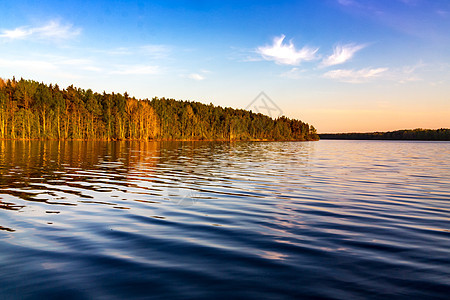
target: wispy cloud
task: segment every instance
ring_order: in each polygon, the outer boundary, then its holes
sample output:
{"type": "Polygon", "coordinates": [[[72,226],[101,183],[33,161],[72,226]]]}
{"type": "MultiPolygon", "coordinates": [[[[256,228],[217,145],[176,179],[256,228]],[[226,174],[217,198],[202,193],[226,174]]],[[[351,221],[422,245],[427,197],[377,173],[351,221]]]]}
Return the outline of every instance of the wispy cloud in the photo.
{"type": "Polygon", "coordinates": [[[24,26],[9,30],[8,29],[4,29],[0,31],[0,38],[11,40],[36,39],[41,39],[58,40],[69,39],[78,35],[81,33],[81,29],[75,28],[70,24],[62,24],[58,21],[53,20],[44,25],[40,27],[36,27],[24,26]]]}
{"type": "Polygon", "coordinates": [[[135,53],[129,48],[125,47],[120,47],[118,48],[106,50],[99,50],[95,49],[94,52],[98,52],[107,54],[108,55],[116,56],[131,55],[135,53]]]}
{"type": "Polygon", "coordinates": [[[303,73],[307,72],[305,71],[307,70],[302,70],[296,67],[294,67],[288,71],[281,74],[279,75],[282,77],[283,77],[291,79],[298,79],[303,78],[303,73]]]}
{"type": "Polygon", "coordinates": [[[22,27],[23,28],[17,28],[10,30],[2,30],[0,34],[0,38],[17,39],[21,39],[31,35],[32,32],[22,27]]]}
{"type": "Polygon", "coordinates": [[[81,67],[82,70],[94,72],[102,72],[103,70],[102,68],[94,66],[85,66],[81,67]]]}
{"type": "Polygon", "coordinates": [[[450,12],[449,14],[449,11],[438,9],[437,11],[436,9],[436,14],[440,16],[441,17],[445,18],[449,16],[450,12]]]}
{"type": "Polygon", "coordinates": [[[298,51],[290,40],[289,43],[283,43],[286,35],[282,35],[279,37],[274,38],[272,45],[258,47],[256,51],[262,56],[265,60],[274,61],[279,64],[292,65],[297,65],[304,61],[310,61],[316,59],[316,53],[318,50],[318,48],[310,48],[306,46],[299,50],[298,51]]]}
{"type": "Polygon", "coordinates": [[[230,46],[231,51],[228,56],[228,59],[241,62],[253,62],[260,61],[264,60],[255,48],[245,48],[230,46]]]}
{"type": "Polygon", "coordinates": [[[87,58],[69,57],[49,55],[39,55],[33,59],[29,58],[10,58],[6,59],[0,58],[0,69],[10,69],[20,73],[23,70],[46,73],[52,72],[55,74],[60,74],[65,73],[80,76],[88,76],[93,75],[97,76],[102,75],[155,75],[163,73],[164,69],[157,65],[141,64],[103,64],[99,63],[95,60],[87,58]]]}
{"type": "Polygon", "coordinates": [[[5,68],[11,67],[14,68],[24,68],[32,70],[55,70],[58,68],[56,64],[48,61],[40,60],[32,60],[26,59],[28,60],[12,59],[0,59],[0,67],[5,68]]]}
{"type": "Polygon", "coordinates": [[[41,78],[49,76],[53,78],[62,78],[74,80],[82,77],[71,70],[67,70],[61,65],[54,61],[50,60],[35,58],[37,59],[29,59],[12,58],[8,59],[0,59],[0,69],[7,74],[21,74],[24,78],[28,77],[33,78],[41,78]]]}
{"type": "Polygon", "coordinates": [[[402,84],[410,82],[414,82],[421,81],[423,80],[419,74],[418,75],[418,70],[420,70],[429,65],[425,64],[421,61],[420,60],[417,64],[408,66],[405,66],[399,69],[394,70],[391,72],[392,80],[394,80],[402,84]]]}
{"type": "Polygon", "coordinates": [[[366,47],[368,45],[362,44],[347,44],[345,45],[338,45],[334,47],[333,54],[327,57],[322,61],[321,66],[331,66],[340,64],[344,63],[352,58],[356,52],[366,47]]]}
{"type": "Polygon", "coordinates": [[[68,58],[60,57],[55,59],[55,61],[59,64],[63,65],[80,66],[88,66],[93,64],[93,61],[89,59],[81,58],[68,58]]]}
{"type": "Polygon", "coordinates": [[[193,80],[200,81],[205,80],[207,75],[208,74],[212,73],[210,70],[202,69],[200,71],[192,73],[186,75],[182,75],[182,77],[188,78],[193,80]]]}
{"type": "Polygon", "coordinates": [[[202,75],[197,73],[192,73],[188,75],[188,78],[199,81],[203,80],[206,78],[202,75]]]}
{"type": "Polygon", "coordinates": [[[80,58],[59,58],[54,61],[55,64],[64,69],[70,68],[71,69],[77,69],[93,72],[100,72],[104,70],[95,64],[97,63],[90,59],[80,58]]]}
{"type": "Polygon", "coordinates": [[[139,53],[140,51],[143,55],[150,56],[153,58],[166,58],[171,51],[171,48],[165,45],[144,45],[139,48],[139,53]]]}
{"type": "Polygon", "coordinates": [[[388,68],[374,68],[372,69],[366,68],[358,70],[348,69],[341,69],[329,71],[324,74],[323,77],[333,79],[344,82],[353,83],[361,83],[380,76],[380,75],[388,70],[388,68]]]}
{"type": "Polygon", "coordinates": [[[145,59],[151,59],[158,60],[165,59],[169,58],[171,53],[173,49],[166,45],[142,45],[144,46],[130,47],[121,47],[105,50],[94,49],[93,52],[101,53],[110,56],[118,57],[119,56],[132,56],[145,57],[145,59]]]}
{"type": "Polygon", "coordinates": [[[117,66],[116,70],[111,71],[110,74],[125,75],[152,75],[159,74],[161,71],[159,66],[151,65],[123,65],[121,66],[117,66]]]}
{"type": "Polygon", "coordinates": [[[402,72],[400,74],[398,82],[401,83],[414,82],[419,81],[422,79],[417,75],[415,73],[415,69],[417,68],[411,67],[404,67],[402,72]]]}
{"type": "Polygon", "coordinates": [[[445,18],[445,11],[449,11],[447,1],[402,0],[381,1],[353,0],[335,0],[341,7],[343,11],[359,18],[363,18],[377,22],[383,26],[387,26],[401,33],[420,38],[429,41],[441,42],[444,40],[448,41],[449,36],[446,24],[440,23],[438,19],[433,19],[433,16],[439,15],[438,10],[444,14],[439,16],[445,18]]]}
{"type": "Polygon", "coordinates": [[[416,5],[418,1],[416,0],[398,0],[401,2],[407,5],[416,5]]]}
{"type": "Polygon", "coordinates": [[[356,3],[352,0],[337,0],[337,1],[340,5],[347,6],[355,4],[356,3]]]}
{"type": "Polygon", "coordinates": [[[75,73],[82,70],[93,72],[99,72],[103,70],[103,69],[96,65],[92,60],[84,58],[71,58],[58,56],[48,55],[42,55],[44,56],[39,56],[33,59],[29,58],[18,58],[0,59],[0,68],[10,68],[16,70],[19,68],[23,68],[25,70],[29,70],[47,72],[70,72],[75,73]]]}

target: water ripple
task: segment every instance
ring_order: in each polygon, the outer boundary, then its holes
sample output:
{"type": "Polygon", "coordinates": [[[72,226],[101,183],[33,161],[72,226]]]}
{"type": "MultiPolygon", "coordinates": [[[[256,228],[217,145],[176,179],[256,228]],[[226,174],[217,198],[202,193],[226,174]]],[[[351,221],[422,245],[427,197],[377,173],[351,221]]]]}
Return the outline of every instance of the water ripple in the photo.
{"type": "Polygon", "coordinates": [[[0,283],[0,298],[128,299],[132,298],[183,299],[238,298],[269,299],[328,298],[334,299],[399,298],[446,298],[450,289],[450,202],[450,143],[359,141],[328,141],[295,143],[129,142],[86,142],[0,141],[0,283]]]}

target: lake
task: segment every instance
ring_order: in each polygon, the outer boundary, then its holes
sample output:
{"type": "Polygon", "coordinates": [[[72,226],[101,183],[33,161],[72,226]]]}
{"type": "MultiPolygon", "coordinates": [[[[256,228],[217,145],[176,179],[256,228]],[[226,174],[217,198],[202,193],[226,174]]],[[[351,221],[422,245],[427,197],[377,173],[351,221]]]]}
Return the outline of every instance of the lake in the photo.
{"type": "Polygon", "coordinates": [[[341,141],[323,140],[318,142],[114,142],[0,141],[0,299],[187,299],[288,299],[311,298],[351,299],[383,298],[412,299],[447,298],[450,292],[450,142],[362,141],[341,141]]]}

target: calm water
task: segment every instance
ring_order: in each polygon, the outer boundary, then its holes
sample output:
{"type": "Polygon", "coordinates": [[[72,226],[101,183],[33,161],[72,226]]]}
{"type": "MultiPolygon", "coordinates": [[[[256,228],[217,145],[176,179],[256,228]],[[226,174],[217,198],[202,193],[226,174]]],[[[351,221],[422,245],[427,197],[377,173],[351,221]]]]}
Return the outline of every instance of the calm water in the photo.
{"type": "Polygon", "coordinates": [[[71,299],[202,298],[290,299],[307,298],[363,299],[370,298],[446,298],[450,293],[450,142],[330,141],[287,143],[208,143],[41,142],[0,141],[0,299],[57,298],[71,299]]]}

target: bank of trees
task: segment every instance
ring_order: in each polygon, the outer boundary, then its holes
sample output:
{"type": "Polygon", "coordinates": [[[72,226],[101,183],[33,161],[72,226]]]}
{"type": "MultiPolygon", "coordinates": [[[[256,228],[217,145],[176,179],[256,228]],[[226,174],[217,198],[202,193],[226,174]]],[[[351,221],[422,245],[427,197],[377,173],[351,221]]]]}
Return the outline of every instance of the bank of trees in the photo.
{"type": "Polygon", "coordinates": [[[435,130],[429,129],[422,129],[418,129],[408,130],[401,130],[386,132],[359,133],[350,133],[328,134],[320,134],[320,139],[336,139],[359,140],[431,140],[450,141],[450,129],[446,129],[444,128],[435,130]]]}
{"type": "Polygon", "coordinates": [[[62,90],[58,85],[48,85],[30,80],[0,80],[0,138],[7,139],[80,139],[131,140],[316,140],[318,136],[314,127],[300,121],[283,117],[276,119],[247,111],[202,104],[198,102],[178,101],[172,99],[158,98],[138,100],[125,93],[99,93],[70,86],[62,90]]]}

